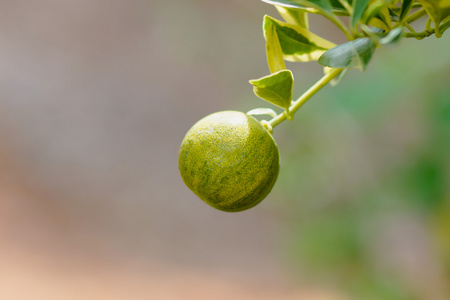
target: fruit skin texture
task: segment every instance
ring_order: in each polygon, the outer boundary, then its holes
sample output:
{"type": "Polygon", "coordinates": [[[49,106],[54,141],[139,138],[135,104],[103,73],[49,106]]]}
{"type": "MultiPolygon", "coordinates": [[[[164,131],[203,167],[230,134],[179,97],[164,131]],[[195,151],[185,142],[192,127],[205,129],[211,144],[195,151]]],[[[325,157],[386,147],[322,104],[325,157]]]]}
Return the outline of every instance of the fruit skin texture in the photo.
{"type": "Polygon", "coordinates": [[[196,123],[187,133],[181,145],[179,155],[179,170],[186,185],[199,197],[214,208],[228,212],[236,212],[248,209],[258,204],[268,195],[276,181],[279,170],[279,155],[278,148],[272,136],[258,120],[241,112],[235,111],[222,111],[207,116],[196,123]]]}

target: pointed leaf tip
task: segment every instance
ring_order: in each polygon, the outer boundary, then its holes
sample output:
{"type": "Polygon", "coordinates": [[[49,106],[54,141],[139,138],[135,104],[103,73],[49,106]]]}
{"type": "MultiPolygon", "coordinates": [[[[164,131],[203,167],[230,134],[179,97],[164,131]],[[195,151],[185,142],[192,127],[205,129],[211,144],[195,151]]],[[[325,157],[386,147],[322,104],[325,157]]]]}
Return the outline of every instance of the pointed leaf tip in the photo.
{"type": "Polygon", "coordinates": [[[293,89],[293,82],[294,80],[292,72],[289,70],[281,70],[270,75],[262,77],[258,79],[248,81],[253,85],[253,90],[256,96],[272,104],[285,109],[288,113],[292,99],[293,89]]]}

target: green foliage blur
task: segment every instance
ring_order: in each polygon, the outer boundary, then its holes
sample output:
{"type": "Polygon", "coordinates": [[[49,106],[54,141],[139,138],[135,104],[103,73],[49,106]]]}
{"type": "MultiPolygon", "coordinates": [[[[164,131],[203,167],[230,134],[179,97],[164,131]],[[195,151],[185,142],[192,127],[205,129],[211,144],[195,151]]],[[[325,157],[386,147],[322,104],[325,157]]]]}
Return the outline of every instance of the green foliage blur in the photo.
{"type": "MultiPolygon", "coordinates": [[[[337,87],[328,87],[316,94],[295,116],[293,121],[284,123],[274,130],[274,136],[280,148],[281,168],[278,182],[273,191],[275,209],[283,221],[286,230],[284,242],[285,263],[301,281],[330,285],[357,299],[405,300],[410,299],[450,299],[450,56],[450,38],[444,35],[442,39],[431,37],[421,41],[409,39],[394,47],[379,50],[364,73],[353,69],[337,87]]],[[[310,84],[297,84],[294,99],[310,84]]],[[[293,70],[295,77],[301,69],[293,70]]]]}

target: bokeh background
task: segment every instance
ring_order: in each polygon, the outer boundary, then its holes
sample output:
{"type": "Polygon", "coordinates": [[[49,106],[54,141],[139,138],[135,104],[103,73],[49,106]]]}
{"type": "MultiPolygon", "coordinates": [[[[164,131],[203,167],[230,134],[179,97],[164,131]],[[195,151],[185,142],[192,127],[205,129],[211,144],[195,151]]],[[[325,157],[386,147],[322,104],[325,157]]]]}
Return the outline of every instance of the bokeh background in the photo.
{"type": "MultiPolygon", "coordinates": [[[[68,0],[0,0],[0,298],[5,300],[102,299],[290,299],[327,300],[350,299],[398,300],[409,299],[445,300],[450,298],[450,38],[445,34],[441,39],[405,40],[395,47],[378,49],[366,72],[351,71],[338,87],[325,87],[296,114],[294,121],[279,125],[274,132],[281,154],[281,173],[272,193],[260,205],[248,211],[233,214],[216,211],[195,197],[184,185],[177,171],[178,148],[185,133],[198,120],[211,112],[228,109],[245,111],[267,105],[253,95],[248,80],[268,74],[261,25],[264,13],[279,18],[274,8],[259,1],[68,0]]],[[[294,94],[298,95],[322,76],[322,69],[314,63],[290,64],[296,78],[294,94]]],[[[345,38],[321,18],[311,18],[312,30],[339,44],[345,38]]]]}

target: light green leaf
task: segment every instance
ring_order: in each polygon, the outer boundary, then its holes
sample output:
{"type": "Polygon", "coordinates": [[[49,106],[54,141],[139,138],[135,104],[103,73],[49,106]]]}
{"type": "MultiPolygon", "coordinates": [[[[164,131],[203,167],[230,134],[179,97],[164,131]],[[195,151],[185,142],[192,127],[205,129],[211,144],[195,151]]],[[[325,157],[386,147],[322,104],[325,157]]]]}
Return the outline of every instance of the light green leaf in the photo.
{"type": "Polygon", "coordinates": [[[278,37],[275,26],[271,23],[267,30],[266,35],[266,52],[268,64],[271,73],[273,73],[286,69],[286,67],[283,58],[283,54],[278,37]]]}
{"type": "Polygon", "coordinates": [[[341,10],[351,15],[353,11],[352,0],[331,0],[331,3],[334,9],[334,13],[336,13],[340,11],[341,10]],[[342,7],[342,9],[340,8],[338,9],[337,7],[342,7]],[[336,2],[338,3],[335,3],[336,2]]]}
{"type": "MultiPolygon", "coordinates": [[[[336,13],[342,12],[346,10],[339,0],[290,0],[292,1],[286,0],[260,0],[266,3],[278,6],[289,8],[294,8],[298,9],[311,8],[320,9],[331,12],[332,11],[336,13]]],[[[341,0],[346,2],[351,5],[353,0],[341,0]]]]}
{"type": "Polygon", "coordinates": [[[255,80],[250,80],[250,82],[253,86],[253,91],[255,95],[264,100],[279,107],[284,108],[288,114],[289,112],[289,107],[291,103],[292,99],[293,89],[293,81],[294,81],[292,72],[289,70],[283,70],[272,74],[255,80]]]}
{"type": "Polygon", "coordinates": [[[351,39],[352,37],[351,33],[347,30],[345,26],[342,22],[338,17],[338,15],[348,15],[348,13],[339,0],[291,0],[293,1],[285,0],[262,0],[263,2],[284,7],[298,9],[317,14],[321,14],[327,18],[335,24],[346,34],[347,38],[351,39]]]}
{"type": "Polygon", "coordinates": [[[376,27],[382,29],[383,32],[389,30],[389,28],[380,18],[374,17],[376,18],[372,18],[368,24],[372,27],[376,27]]]}
{"type": "Polygon", "coordinates": [[[442,21],[448,17],[450,17],[450,0],[418,0],[423,6],[434,23],[435,25],[435,36],[439,38],[443,35],[442,34],[439,30],[439,25],[442,21]]]}
{"type": "Polygon", "coordinates": [[[296,25],[308,30],[309,28],[308,18],[308,14],[304,11],[296,9],[289,8],[281,6],[275,6],[278,11],[283,18],[287,23],[292,25],[296,25]]]}
{"type": "Polygon", "coordinates": [[[272,118],[276,118],[277,117],[277,113],[273,110],[268,108],[255,108],[248,112],[247,111],[247,115],[268,115],[272,117],[272,118]]]}
{"type": "Polygon", "coordinates": [[[304,6],[300,5],[300,4],[293,1],[285,0],[260,0],[263,2],[277,6],[280,6],[290,8],[304,8],[304,6]]]}
{"type": "Polygon", "coordinates": [[[332,10],[332,6],[329,0],[295,0],[291,1],[287,0],[261,0],[264,2],[269,4],[281,6],[289,8],[316,8],[318,7],[322,9],[330,12],[332,10]]]}
{"type": "Polygon", "coordinates": [[[386,6],[381,8],[378,14],[379,18],[382,20],[389,30],[392,28],[392,25],[390,11],[386,6]]]}
{"type": "Polygon", "coordinates": [[[440,27],[439,28],[440,34],[442,35],[449,27],[450,29],[450,20],[448,19],[444,22],[442,22],[440,27]]]}
{"type": "Polygon", "coordinates": [[[359,38],[357,39],[337,46],[331,49],[326,52],[319,58],[318,63],[324,66],[335,68],[351,68],[355,67],[364,70],[369,62],[376,47],[373,41],[369,38],[359,38]]]}
{"type": "Polygon", "coordinates": [[[378,43],[384,45],[393,45],[397,43],[401,38],[403,35],[403,27],[397,27],[389,32],[387,35],[379,40],[378,43]]]}
{"type": "Polygon", "coordinates": [[[275,27],[283,54],[283,59],[289,61],[301,61],[301,62],[317,60],[323,53],[329,49],[333,48],[335,44],[324,39],[299,26],[288,24],[272,18],[266,15],[264,18],[263,28],[264,34],[267,42],[267,34],[272,25],[275,27]]]}

